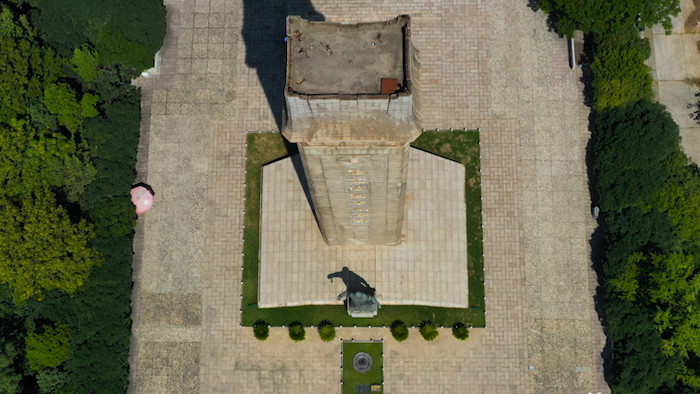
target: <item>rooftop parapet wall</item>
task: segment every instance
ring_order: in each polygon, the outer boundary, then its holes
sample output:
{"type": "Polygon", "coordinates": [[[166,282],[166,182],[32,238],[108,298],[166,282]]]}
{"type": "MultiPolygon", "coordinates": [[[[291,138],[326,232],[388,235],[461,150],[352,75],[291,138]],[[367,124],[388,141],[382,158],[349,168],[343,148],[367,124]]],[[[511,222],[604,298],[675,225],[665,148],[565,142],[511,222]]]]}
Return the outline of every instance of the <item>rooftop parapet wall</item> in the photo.
{"type": "Polygon", "coordinates": [[[419,64],[415,51],[410,43],[411,30],[409,15],[403,15],[388,21],[367,23],[345,24],[307,21],[297,16],[288,16],[287,21],[287,76],[285,94],[288,115],[283,133],[291,142],[319,144],[358,141],[382,141],[393,144],[405,144],[415,139],[420,132],[415,95],[417,88],[413,80],[417,76],[419,64]],[[394,80],[384,84],[382,92],[382,80],[394,80]]]}
{"type": "Polygon", "coordinates": [[[306,100],[298,97],[287,97],[287,101],[289,117],[283,135],[289,140],[296,143],[335,146],[341,144],[350,145],[354,143],[380,145],[401,145],[409,143],[419,136],[420,130],[415,121],[411,96],[392,100],[384,99],[362,100],[343,100],[331,98],[327,99],[306,100]]]}
{"type": "Polygon", "coordinates": [[[396,79],[399,85],[397,92],[410,93],[410,69],[406,63],[411,58],[410,33],[410,19],[408,15],[403,15],[391,20],[380,22],[346,24],[336,23],[307,21],[298,16],[288,16],[286,29],[287,37],[287,89],[293,93],[309,95],[348,95],[381,94],[381,79],[396,79]]]}

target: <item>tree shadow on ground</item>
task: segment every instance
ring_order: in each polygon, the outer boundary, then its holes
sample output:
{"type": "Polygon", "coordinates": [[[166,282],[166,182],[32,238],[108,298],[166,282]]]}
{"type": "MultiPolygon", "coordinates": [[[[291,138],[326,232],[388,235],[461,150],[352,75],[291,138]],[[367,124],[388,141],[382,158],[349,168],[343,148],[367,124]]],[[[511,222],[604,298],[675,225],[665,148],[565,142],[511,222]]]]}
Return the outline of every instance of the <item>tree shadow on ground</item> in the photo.
{"type": "MultiPolygon", "coordinates": [[[[591,253],[591,257],[592,267],[596,273],[597,282],[594,298],[594,306],[606,337],[605,344],[601,353],[604,369],[604,378],[607,384],[612,388],[611,373],[612,359],[611,344],[608,335],[605,307],[606,303],[605,290],[600,279],[604,277],[603,267],[605,256],[605,223],[602,215],[599,219],[598,226],[591,235],[589,242],[591,253]]],[[[599,204],[595,188],[595,175],[592,169],[595,143],[594,135],[589,141],[586,150],[586,155],[589,183],[589,188],[593,207],[599,204]]]]}
{"type": "MultiPolygon", "coordinates": [[[[591,253],[590,259],[597,278],[596,289],[594,297],[594,305],[606,339],[601,355],[603,360],[604,380],[612,388],[611,372],[612,360],[611,344],[608,335],[605,308],[606,304],[605,293],[601,280],[604,276],[603,267],[605,256],[605,223],[602,215],[598,220],[598,225],[592,234],[589,242],[591,253]]],[[[593,76],[591,65],[594,58],[594,36],[588,33],[584,38],[584,52],[582,62],[582,75],[580,80],[583,86],[584,104],[591,109],[589,116],[589,129],[591,136],[586,147],[586,166],[589,194],[591,198],[591,214],[595,206],[600,206],[600,200],[596,189],[597,179],[593,168],[595,156],[596,135],[594,131],[595,119],[593,81],[593,76]]]]}
{"type": "Polygon", "coordinates": [[[244,0],[244,17],[242,33],[246,48],[246,65],[256,70],[269,105],[273,113],[278,129],[282,130],[284,119],[284,97],[286,52],[284,39],[285,35],[285,20],[287,15],[298,15],[306,19],[314,21],[324,21],[325,17],[314,9],[312,3],[308,0],[293,0],[289,1],[277,0],[270,1],[250,0],[244,0]]]}

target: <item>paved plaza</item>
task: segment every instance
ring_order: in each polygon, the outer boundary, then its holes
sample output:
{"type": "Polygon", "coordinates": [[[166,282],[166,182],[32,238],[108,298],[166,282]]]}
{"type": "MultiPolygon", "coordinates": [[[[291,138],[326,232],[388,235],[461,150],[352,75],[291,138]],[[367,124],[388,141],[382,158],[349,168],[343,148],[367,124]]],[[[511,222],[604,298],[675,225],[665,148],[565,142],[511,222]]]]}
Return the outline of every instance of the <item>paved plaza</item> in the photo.
{"type": "Polygon", "coordinates": [[[335,297],[346,289],[341,281],[330,282],[326,276],[347,266],[377,290],[376,297],[380,303],[389,305],[406,304],[457,307],[468,307],[467,258],[465,188],[465,169],[461,164],[412,148],[409,157],[405,215],[401,244],[394,246],[351,245],[343,246],[328,246],[324,241],[291,159],[281,160],[263,167],[263,180],[261,227],[260,277],[258,305],[262,307],[288,306],[308,304],[343,304],[335,297]]]}
{"type": "Polygon", "coordinates": [[[340,393],[340,340],[325,344],[309,329],[305,342],[293,343],[283,328],[273,328],[268,342],[257,342],[250,328],[240,327],[241,268],[245,151],[247,131],[280,131],[284,77],[284,17],[289,14],[336,22],[382,21],[404,13],[412,15],[412,39],[421,59],[421,126],[427,129],[480,129],[485,262],[486,328],[472,330],[466,343],[455,340],[445,328],[435,342],[425,342],[414,328],[406,342],[396,343],[387,329],[338,328],[338,338],[385,338],[384,376],[386,393],[531,393],[610,392],[603,380],[601,352],[604,339],[594,306],[595,277],[591,270],[589,239],[593,231],[585,163],[588,109],[583,105],[581,71],[568,69],[566,42],[547,30],[544,15],[527,8],[527,1],[495,0],[377,1],[297,0],[166,0],[168,27],[160,74],[138,80],[143,89],[142,127],[137,180],[152,184],[159,198],[151,211],[139,218],[135,248],[130,391],[137,393],[340,393]]]}
{"type": "Polygon", "coordinates": [[[699,99],[694,95],[700,91],[700,30],[700,8],[695,6],[694,0],[681,0],[681,13],[673,19],[673,28],[671,34],[667,35],[661,26],[656,26],[645,33],[652,45],[652,55],[648,61],[653,70],[654,84],[657,100],[665,105],[680,128],[682,146],[688,156],[696,163],[700,162],[700,126],[689,116],[692,110],[687,108],[687,104],[696,103],[699,99]]]}

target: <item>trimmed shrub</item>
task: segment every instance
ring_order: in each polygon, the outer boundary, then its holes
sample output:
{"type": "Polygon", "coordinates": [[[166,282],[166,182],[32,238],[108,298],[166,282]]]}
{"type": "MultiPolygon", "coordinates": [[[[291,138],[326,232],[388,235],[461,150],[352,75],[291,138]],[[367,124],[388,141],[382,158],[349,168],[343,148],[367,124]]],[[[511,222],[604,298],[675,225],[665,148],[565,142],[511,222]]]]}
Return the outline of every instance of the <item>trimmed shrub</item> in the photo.
{"type": "Polygon", "coordinates": [[[409,334],[408,329],[403,321],[397,320],[392,323],[391,328],[391,333],[395,340],[399,342],[406,340],[409,334]]]}
{"type": "Polygon", "coordinates": [[[452,328],[452,332],[454,337],[460,340],[465,340],[468,338],[469,334],[469,330],[464,323],[460,322],[458,322],[454,324],[452,328]]]}
{"type": "Polygon", "coordinates": [[[259,320],[255,322],[253,326],[253,330],[255,338],[261,341],[265,341],[269,336],[269,328],[268,324],[264,321],[263,320],[259,320]]]}
{"type": "Polygon", "coordinates": [[[329,342],[333,340],[336,336],[336,331],[332,323],[328,320],[324,320],[319,323],[318,328],[318,332],[321,339],[325,342],[329,342]]]}
{"type": "Polygon", "coordinates": [[[295,342],[299,342],[304,340],[305,338],[305,330],[303,326],[300,321],[295,321],[290,324],[288,328],[290,338],[295,342]]]}
{"type": "Polygon", "coordinates": [[[423,338],[428,341],[432,341],[436,339],[438,337],[439,333],[436,328],[434,324],[430,321],[424,321],[420,326],[420,333],[423,338]]]}

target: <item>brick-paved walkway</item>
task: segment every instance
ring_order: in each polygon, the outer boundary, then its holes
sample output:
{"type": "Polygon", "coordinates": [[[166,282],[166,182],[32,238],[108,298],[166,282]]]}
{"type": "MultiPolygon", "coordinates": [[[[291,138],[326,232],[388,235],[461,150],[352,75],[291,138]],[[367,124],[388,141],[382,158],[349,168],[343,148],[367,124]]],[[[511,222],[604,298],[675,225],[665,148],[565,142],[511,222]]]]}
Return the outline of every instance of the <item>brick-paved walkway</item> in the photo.
{"type": "Polygon", "coordinates": [[[282,38],[284,16],[288,13],[336,21],[384,20],[406,12],[413,17],[413,40],[421,55],[423,128],[481,128],[486,284],[487,328],[475,330],[464,344],[453,339],[446,328],[435,342],[425,343],[414,329],[406,343],[397,344],[386,329],[338,329],[339,338],[385,338],[385,390],[393,393],[498,392],[584,392],[605,390],[599,357],[601,335],[593,308],[587,242],[594,224],[589,219],[583,156],[586,139],[586,108],[582,105],[580,73],[567,69],[565,43],[546,30],[544,18],[528,9],[525,1],[444,0],[433,2],[307,1],[167,0],[169,25],[161,74],[141,83],[144,88],[142,138],[138,169],[140,179],[154,186],[159,200],[152,211],[140,218],[135,249],[135,283],[130,391],[143,393],[174,392],[339,392],[339,341],[324,343],[309,329],[304,343],[294,344],[282,329],[273,329],[268,342],[256,342],[250,329],[239,327],[245,139],[246,130],[278,130],[284,60],[282,38]]]}

